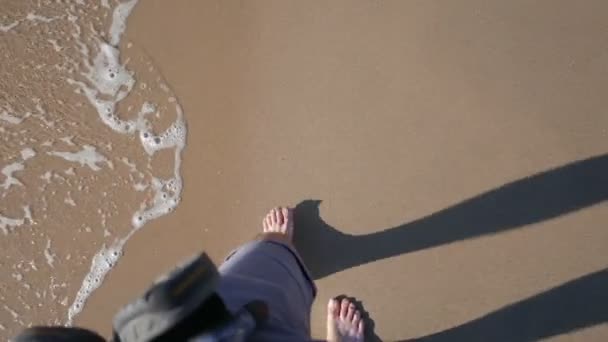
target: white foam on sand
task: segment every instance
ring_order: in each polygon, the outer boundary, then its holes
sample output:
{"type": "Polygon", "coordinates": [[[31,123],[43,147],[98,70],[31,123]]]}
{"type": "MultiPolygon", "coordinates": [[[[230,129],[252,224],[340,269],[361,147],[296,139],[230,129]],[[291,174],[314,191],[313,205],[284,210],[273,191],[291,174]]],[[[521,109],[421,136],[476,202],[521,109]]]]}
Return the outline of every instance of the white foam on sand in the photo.
{"type": "Polygon", "coordinates": [[[5,179],[1,186],[5,191],[9,189],[12,185],[20,186],[24,186],[18,179],[13,176],[13,174],[24,169],[23,163],[19,162],[14,162],[2,168],[1,172],[5,177],[5,179]]]}
{"type": "Polygon", "coordinates": [[[16,20],[13,22],[9,24],[3,25],[5,24],[0,24],[0,31],[6,33],[10,31],[21,23],[22,21],[27,20],[31,22],[36,22],[49,23],[60,18],[61,17],[53,17],[51,18],[36,14],[37,13],[30,12],[21,20],[16,20]]]}
{"type": "Polygon", "coordinates": [[[92,65],[85,58],[85,65],[87,70],[81,74],[91,83],[91,87],[86,82],[74,80],[69,78],[66,80],[71,84],[77,85],[87,98],[96,110],[102,122],[115,131],[119,133],[128,133],[133,132],[136,128],[126,122],[124,122],[115,115],[115,109],[116,103],[124,99],[129,93],[135,83],[133,76],[119,61],[119,50],[116,48],[106,43],[100,42],[99,51],[92,65]]]}
{"type": "Polygon", "coordinates": [[[73,141],[73,136],[67,136],[59,139],[68,145],[72,146],[76,146],[75,145],[73,141]]]}
{"type": "MultiPolygon", "coordinates": [[[[131,91],[135,83],[134,75],[120,62],[120,53],[118,49],[120,38],[126,27],[126,20],[138,0],[127,0],[117,5],[113,12],[112,21],[109,31],[109,44],[98,39],[98,51],[91,64],[88,60],[88,50],[82,49],[85,71],[81,73],[85,80],[66,79],[69,83],[75,85],[96,110],[101,121],[115,132],[130,135],[137,134],[141,145],[150,158],[160,149],[174,149],[174,167],[172,177],[165,179],[153,178],[150,185],[154,192],[151,203],[144,202],[133,216],[129,233],[109,246],[105,246],[93,257],[90,268],[68,311],[67,325],[71,325],[75,316],[82,310],[90,294],[101,285],[106,275],[114,266],[122,254],[123,247],[130,237],[147,222],[172,212],[180,202],[182,189],[182,180],[180,174],[182,150],[185,148],[187,131],[182,110],[177,101],[173,102],[175,106],[176,120],[163,132],[157,133],[153,132],[147,116],[157,111],[155,104],[145,102],[135,119],[127,120],[120,119],[115,113],[118,102],[122,101],[131,91]]],[[[123,160],[126,165],[130,166],[130,162],[123,160]]],[[[139,189],[145,189],[142,184],[139,189]]]]}
{"type": "Polygon", "coordinates": [[[73,207],[77,206],[76,205],[76,202],[70,197],[69,196],[64,199],[64,203],[73,207]]]}
{"type": "Polygon", "coordinates": [[[134,189],[139,192],[145,191],[148,187],[148,185],[140,182],[136,183],[133,186],[134,189]]]}
{"type": "Polygon", "coordinates": [[[23,160],[25,161],[34,157],[35,155],[36,157],[36,151],[31,148],[24,148],[20,153],[23,160]]]}
{"type": "Polygon", "coordinates": [[[19,124],[23,122],[23,118],[17,117],[8,113],[6,110],[3,110],[0,114],[0,120],[1,120],[10,124],[19,124]]]}
{"type": "Polygon", "coordinates": [[[25,18],[30,21],[36,22],[37,21],[45,23],[49,23],[59,18],[52,17],[54,18],[51,18],[36,14],[32,12],[30,12],[25,18]]]}
{"type": "Polygon", "coordinates": [[[20,316],[15,310],[6,305],[3,305],[3,307],[15,320],[19,318],[20,316]]]}
{"type": "Polygon", "coordinates": [[[0,231],[5,235],[6,235],[15,228],[22,226],[27,223],[31,224],[33,222],[32,217],[31,211],[29,206],[25,206],[21,209],[23,209],[24,214],[22,218],[12,218],[3,216],[0,212],[0,231]]]}
{"type": "MultiPolygon", "coordinates": [[[[70,44],[74,44],[81,56],[74,59],[70,56],[65,68],[60,69],[69,71],[67,82],[75,87],[75,91],[85,97],[95,110],[100,121],[116,133],[134,137],[148,158],[148,169],[153,156],[162,149],[174,154],[172,174],[166,178],[152,177],[144,181],[144,173],[137,169],[136,164],[124,158],[123,163],[128,166],[131,173],[138,175],[138,182],[133,178],[133,189],[137,191],[150,191],[152,198],[142,203],[126,225],[129,229],[125,236],[117,236],[113,243],[107,243],[92,258],[89,272],[85,277],[68,310],[67,325],[71,324],[74,318],[82,309],[91,293],[101,285],[106,275],[118,261],[127,240],[149,221],[172,212],[180,202],[182,190],[182,180],[180,174],[182,151],[185,147],[187,131],[181,107],[173,96],[169,101],[170,111],[175,110],[176,118],[164,131],[155,131],[152,124],[167,107],[145,101],[137,113],[124,120],[117,112],[118,104],[130,94],[136,83],[136,75],[127,68],[127,62],[121,62],[119,46],[126,27],[128,17],[138,2],[134,0],[99,1],[100,7],[113,8],[110,26],[105,34],[90,37],[89,33],[98,34],[93,25],[83,27],[79,15],[85,12],[80,9],[75,9],[76,5],[85,6],[87,0],[76,0],[59,16],[44,16],[42,11],[31,12],[15,21],[0,25],[0,32],[8,32],[21,25],[53,26],[61,19],[74,28],[69,37],[45,37],[44,46],[48,51],[69,52],[70,44]]],[[[111,143],[101,145],[97,142],[77,147],[69,136],[38,144],[40,154],[56,157],[95,171],[101,171],[105,164],[112,170],[111,143]],[[107,147],[102,155],[94,145],[107,147]]],[[[45,107],[52,110],[48,103],[34,99],[36,108],[21,116],[8,106],[0,107],[0,132],[11,129],[27,120],[39,121],[47,127],[56,127],[45,107]]],[[[37,150],[20,145],[20,157],[0,169],[5,178],[0,184],[0,191],[23,185],[15,175],[26,168],[26,162],[37,156],[37,150]]],[[[34,224],[29,206],[24,206],[22,217],[12,212],[0,212],[0,231],[7,235],[20,226],[34,224]]],[[[51,238],[41,252],[50,268],[54,268],[61,261],[51,249],[51,238]]],[[[59,173],[44,169],[39,177],[44,184],[42,188],[56,179],[65,180],[59,173]]],[[[73,206],[77,203],[68,192],[64,200],[65,204],[73,206]]],[[[74,164],[62,173],[74,176],[74,164]]],[[[168,93],[170,89],[159,80],[158,87],[168,93]]],[[[68,304],[68,298],[58,298],[63,306],[68,304]]],[[[111,235],[108,230],[104,230],[104,237],[120,235],[111,235]]],[[[65,260],[71,259],[71,253],[66,253],[65,260]]],[[[31,269],[37,269],[32,260],[31,269]]],[[[105,226],[105,214],[101,220],[105,226]]],[[[84,230],[90,232],[88,225],[84,230]]],[[[82,183],[77,188],[82,190],[82,183]]],[[[46,197],[41,198],[46,204],[46,197]]],[[[147,87],[154,86],[148,82],[147,87]]]]}
{"type": "Polygon", "coordinates": [[[11,30],[18,25],[19,25],[20,21],[18,20],[16,21],[15,21],[10,24],[4,25],[0,24],[0,31],[4,32],[5,33],[11,30]]]}
{"type": "Polygon", "coordinates": [[[52,268],[54,267],[55,257],[56,257],[54,253],[51,252],[51,240],[49,239],[47,239],[47,243],[45,248],[43,252],[46,259],[48,265],[52,268]]]}
{"type": "Polygon", "coordinates": [[[105,163],[109,166],[111,165],[107,158],[103,155],[101,153],[97,152],[95,147],[88,145],[84,145],[82,150],[78,152],[63,152],[51,151],[46,153],[53,156],[60,157],[68,161],[78,163],[82,166],[88,166],[91,170],[96,171],[101,170],[101,167],[96,164],[101,163],[105,163]]]}
{"type": "Polygon", "coordinates": [[[6,191],[13,185],[19,186],[23,186],[23,183],[19,179],[15,178],[13,174],[17,172],[21,171],[25,169],[24,162],[36,156],[36,152],[31,148],[28,147],[23,149],[20,153],[22,161],[17,161],[9,164],[4,167],[0,171],[4,175],[5,179],[3,183],[0,186],[2,188],[6,191]]]}
{"type": "Polygon", "coordinates": [[[126,28],[126,21],[129,15],[136,4],[138,0],[129,0],[119,4],[115,9],[113,13],[113,17],[109,32],[110,38],[110,43],[114,46],[118,46],[122,34],[126,28]]]}
{"type": "Polygon", "coordinates": [[[61,51],[63,48],[58,44],[57,40],[51,39],[47,39],[48,42],[52,45],[53,49],[57,52],[61,51]]]}
{"type": "Polygon", "coordinates": [[[90,269],[87,275],[86,275],[78,292],[68,311],[68,318],[66,324],[69,327],[72,323],[74,318],[83,308],[86,301],[93,291],[97,289],[100,286],[108,272],[112,269],[122,254],[122,251],[126,238],[109,247],[103,246],[93,258],[90,269]]]}
{"type": "Polygon", "coordinates": [[[17,20],[9,24],[3,25],[5,24],[0,24],[0,31],[6,33],[10,31],[21,23],[21,21],[26,20],[30,21],[31,22],[38,22],[49,23],[60,18],[61,17],[53,17],[51,18],[36,14],[32,12],[30,12],[21,20],[17,20]]]}
{"type": "Polygon", "coordinates": [[[44,174],[39,177],[40,179],[44,180],[48,183],[50,183],[53,175],[54,174],[50,171],[46,171],[44,174]]]}

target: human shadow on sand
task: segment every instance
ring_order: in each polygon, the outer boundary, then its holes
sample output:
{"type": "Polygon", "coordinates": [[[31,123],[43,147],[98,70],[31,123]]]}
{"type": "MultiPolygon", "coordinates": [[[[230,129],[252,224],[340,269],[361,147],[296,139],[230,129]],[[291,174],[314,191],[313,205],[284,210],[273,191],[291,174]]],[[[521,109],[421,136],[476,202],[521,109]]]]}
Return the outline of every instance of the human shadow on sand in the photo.
{"type": "Polygon", "coordinates": [[[343,233],[324,222],[319,213],[320,200],[305,200],[297,205],[294,212],[294,220],[296,227],[294,238],[295,245],[315,279],[319,279],[339,271],[378,260],[459,241],[512,230],[570,213],[599,203],[608,199],[608,153],[575,162],[549,170],[509,183],[417,220],[369,234],[356,236],[343,233]]]}
{"type": "Polygon", "coordinates": [[[431,335],[406,341],[432,342],[457,341],[535,341],[580,329],[608,322],[608,268],[607,268],[568,282],[544,292],[505,307],[459,326],[431,335]]]}
{"type": "MultiPolygon", "coordinates": [[[[306,200],[296,206],[294,217],[296,227],[294,240],[296,247],[316,280],[346,269],[378,260],[459,241],[526,227],[532,229],[532,224],[574,212],[600,203],[608,199],[608,154],[603,154],[552,169],[506,184],[420,219],[374,233],[356,236],[345,234],[324,222],[319,213],[320,200],[306,200]]],[[[608,321],[608,268],[569,282],[555,288],[500,309],[485,316],[448,330],[416,339],[423,341],[531,341],[568,332],[608,321]]]]}

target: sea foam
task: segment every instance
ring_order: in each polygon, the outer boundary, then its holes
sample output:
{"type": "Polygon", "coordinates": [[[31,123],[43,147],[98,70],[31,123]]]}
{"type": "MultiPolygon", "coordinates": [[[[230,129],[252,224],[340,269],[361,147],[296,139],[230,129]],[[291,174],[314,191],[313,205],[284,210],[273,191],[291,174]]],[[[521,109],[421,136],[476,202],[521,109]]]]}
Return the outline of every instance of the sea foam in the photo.
{"type": "MultiPolygon", "coordinates": [[[[98,51],[91,64],[87,58],[88,54],[83,53],[85,69],[82,73],[84,80],[68,79],[69,83],[75,85],[85,96],[96,111],[101,121],[114,132],[129,135],[135,134],[146,153],[151,157],[159,150],[172,149],[174,156],[173,176],[168,179],[152,178],[150,186],[153,190],[153,197],[151,201],[141,203],[140,208],[132,216],[131,229],[127,235],[108,246],[104,246],[93,258],[90,268],[68,312],[67,325],[71,325],[75,316],[81,311],[91,293],[101,285],[106,275],[116,264],[128,239],[147,222],[172,212],[180,202],[182,190],[182,180],[180,175],[181,161],[181,152],[185,148],[187,131],[180,103],[174,102],[176,117],[173,123],[164,131],[155,133],[148,115],[155,113],[157,109],[153,103],[145,101],[134,119],[121,119],[116,112],[118,103],[128,96],[136,82],[135,75],[121,63],[119,46],[121,37],[126,27],[126,21],[138,0],[128,0],[117,5],[113,12],[109,33],[109,43],[98,39],[98,51]]],[[[93,150],[88,149],[88,156],[80,155],[78,160],[90,167],[103,160],[93,158],[93,150]]],[[[61,154],[65,158],[72,155],[61,154]]],[[[139,184],[139,189],[145,186],[139,184]]]]}
{"type": "Polygon", "coordinates": [[[28,2],[7,10],[0,23],[6,66],[0,70],[1,86],[14,91],[0,101],[0,140],[3,146],[0,155],[0,246],[6,253],[0,270],[4,274],[18,274],[6,279],[7,286],[0,290],[0,298],[20,316],[2,323],[0,339],[30,324],[71,324],[95,289],[101,286],[106,275],[118,261],[129,238],[150,221],[174,211],[180,202],[183,184],[180,174],[182,152],[186,145],[187,127],[179,101],[145,54],[130,42],[122,43],[128,17],[138,4],[138,0],[94,1],[77,0],[64,2],[28,2]],[[74,272],[85,272],[81,284],[65,285],[74,272]],[[49,318],[46,322],[34,321],[40,317],[49,318]],[[121,51],[124,45],[130,50],[121,51]]]}

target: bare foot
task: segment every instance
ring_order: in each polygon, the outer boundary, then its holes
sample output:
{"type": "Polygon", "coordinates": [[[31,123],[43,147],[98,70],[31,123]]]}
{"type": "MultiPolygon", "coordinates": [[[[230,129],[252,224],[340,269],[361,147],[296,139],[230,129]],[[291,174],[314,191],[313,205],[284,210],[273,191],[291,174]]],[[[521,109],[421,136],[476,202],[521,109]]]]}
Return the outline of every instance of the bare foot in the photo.
{"type": "Polygon", "coordinates": [[[293,237],[294,224],[293,215],[293,209],[284,207],[278,207],[272,209],[266,216],[263,220],[262,224],[263,228],[263,233],[267,233],[282,234],[289,243],[292,243],[293,237]]]}
{"type": "Polygon", "coordinates": [[[328,305],[327,328],[327,338],[328,342],[364,342],[364,324],[360,312],[356,309],[355,305],[345,298],[340,302],[335,299],[331,299],[328,305]]]}

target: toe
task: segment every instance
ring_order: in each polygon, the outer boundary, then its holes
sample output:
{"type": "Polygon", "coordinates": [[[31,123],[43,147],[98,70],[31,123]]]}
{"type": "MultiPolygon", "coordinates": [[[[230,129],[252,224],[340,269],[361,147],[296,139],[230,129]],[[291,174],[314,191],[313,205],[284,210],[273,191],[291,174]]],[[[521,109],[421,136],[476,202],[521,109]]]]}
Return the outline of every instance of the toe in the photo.
{"type": "Polygon", "coordinates": [[[283,208],[277,208],[277,222],[279,225],[283,225],[285,221],[285,218],[283,214],[283,208]]]}
{"type": "Polygon", "coordinates": [[[346,315],[346,320],[350,322],[351,321],[353,320],[354,314],[356,310],[354,304],[350,303],[348,307],[347,316],[346,315]]]}
{"type": "Polygon", "coordinates": [[[272,231],[273,230],[272,215],[270,212],[266,217],[265,219],[267,227],[268,227],[268,231],[272,231]]]}
{"type": "Polygon", "coordinates": [[[346,319],[346,316],[348,311],[349,303],[347,299],[343,299],[341,303],[340,312],[340,318],[342,319],[346,319]]]}
{"type": "Polygon", "coordinates": [[[271,221],[273,225],[277,223],[278,221],[278,215],[277,208],[273,208],[271,214],[271,221]]]}
{"type": "Polygon", "coordinates": [[[282,208],[281,209],[282,214],[285,223],[289,223],[291,221],[290,212],[288,208],[284,207],[282,208]]]}
{"type": "Polygon", "coordinates": [[[339,316],[340,306],[337,300],[332,298],[332,299],[329,300],[328,305],[328,315],[332,317],[336,318],[339,316]]]}
{"type": "Polygon", "coordinates": [[[363,320],[360,320],[357,327],[357,337],[363,337],[364,333],[364,324],[363,320]]]}

